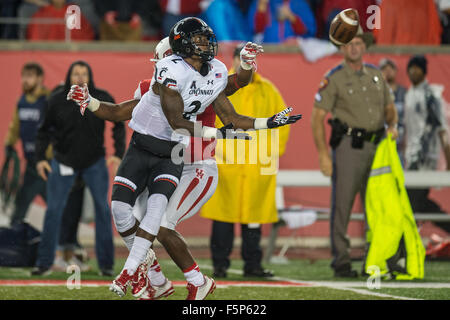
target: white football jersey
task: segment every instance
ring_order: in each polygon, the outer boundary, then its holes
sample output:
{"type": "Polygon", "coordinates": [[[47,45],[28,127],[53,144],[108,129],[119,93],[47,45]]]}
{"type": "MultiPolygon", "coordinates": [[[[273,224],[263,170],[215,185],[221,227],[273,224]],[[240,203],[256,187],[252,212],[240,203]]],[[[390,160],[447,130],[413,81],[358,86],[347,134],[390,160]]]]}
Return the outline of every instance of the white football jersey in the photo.
{"type": "MultiPolygon", "coordinates": [[[[210,105],[225,88],[227,84],[228,74],[226,66],[220,60],[214,59],[208,63],[210,68],[207,75],[203,76],[189,64],[180,57],[174,54],[157,62],[150,88],[156,82],[180,93],[184,103],[184,117],[189,120],[195,122],[197,115],[203,113],[206,108],[210,105]]],[[[130,128],[142,134],[150,135],[163,140],[176,141],[187,145],[189,141],[189,137],[174,133],[167,120],[162,109],[159,95],[156,95],[151,89],[143,95],[138,104],[134,109],[132,114],[132,118],[129,124],[130,128]]]]}

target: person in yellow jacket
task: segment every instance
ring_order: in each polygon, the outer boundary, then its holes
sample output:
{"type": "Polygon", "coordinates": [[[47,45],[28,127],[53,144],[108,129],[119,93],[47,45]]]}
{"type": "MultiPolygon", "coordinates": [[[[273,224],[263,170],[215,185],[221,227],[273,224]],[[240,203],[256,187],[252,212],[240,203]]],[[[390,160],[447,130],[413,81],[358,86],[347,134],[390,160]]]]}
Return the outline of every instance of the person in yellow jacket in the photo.
{"type": "MultiPolygon", "coordinates": [[[[234,237],[234,223],[241,224],[242,245],[241,252],[244,263],[244,276],[257,277],[270,277],[274,274],[268,270],[264,270],[261,264],[262,258],[262,250],[260,246],[261,234],[261,224],[278,222],[275,199],[276,181],[276,175],[278,167],[278,158],[284,153],[289,134],[289,125],[275,130],[259,130],[251,133],[253,138],[251,141],[218,141],[216,148],[216,156],[219,177],[216,192],[201,210],[201,216],[213,220],[210,243],[215,277],[226,277],[226,272],[230,264],[229,256],[232,250],[234,237]]],[[[237,112],[254,117],[268,117],[283,110],[286,106],[278,90],[271,82],[255,72],[251,83],[229,97],[237,112]]],[[[233,61],[233,69],[237,69],[240,63],[239,54],[242,47],[238,46],[235,50],[233,61]]],[[[220,120],[216,117],[216,127],[222,127],[220,120]]]]}

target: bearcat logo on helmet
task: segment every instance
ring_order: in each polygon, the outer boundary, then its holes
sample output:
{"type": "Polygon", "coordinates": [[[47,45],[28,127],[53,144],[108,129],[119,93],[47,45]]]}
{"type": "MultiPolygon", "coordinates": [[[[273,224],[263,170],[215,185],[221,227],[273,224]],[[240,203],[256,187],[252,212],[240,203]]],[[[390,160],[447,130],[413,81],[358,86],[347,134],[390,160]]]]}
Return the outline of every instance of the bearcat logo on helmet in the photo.
{"type": "Polygon", "coordinates": [[[201,19],[194,17],[189,17],[181,20],[173,26],[169,36],[169,40],[173,53],[185,58],[195,55],[199,56],[204,62],[211,61],[217,55],[218,47],[217,41],[215,35],[210,27],[201,19]],[[193,40],[195,35],[204,35],[208,40],[208,49],[202,51],[193,40]]]}

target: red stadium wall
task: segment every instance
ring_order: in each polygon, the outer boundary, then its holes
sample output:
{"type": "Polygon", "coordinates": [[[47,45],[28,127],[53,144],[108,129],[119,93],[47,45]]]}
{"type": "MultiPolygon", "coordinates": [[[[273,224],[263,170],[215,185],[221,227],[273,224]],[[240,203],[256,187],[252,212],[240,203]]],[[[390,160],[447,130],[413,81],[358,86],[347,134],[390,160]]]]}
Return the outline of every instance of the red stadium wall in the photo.
{"type": "MultiPolygon", "coordinates": [[[[17,51],[2,51],[0,55],[0,83],[2,102],[0,113],[0,139],[4,140],[18,98],[21,93],[20,80],[21,67],[26,62],[32,60],[41,63],[45,70],[45,86],[52,88],[65,79],[66,70],[73,61],[83,59],[91,65],[96,85],[110,92],[117,101],[121,101],[131,99],[139,81],[152,76],[153,67],[149,60],[151,54],[135,53],[92,52],[17,51]]],[[[264,53],[258,60],[258,72],[272,81],[278,88],[285,99],[286,105],[294,107],[295,113],[303,113],[303,120],[292,128],[286,152],[280,162],[280,169],[318,169],[317,154],[313,141],[310,123],[310,118],[314,96],[321,78],[326,71],[340,62],[341,57],[337,55],[325,58],[315,63],[308,63],[300,54],[274,54],[264,53]]],[[[285,193],[286,204],[299,204],[316,207],[329,207],[330,188],[286,188],[285,193]]],[[[439,55],[429,55],[428,78],[430,82],[443,84],[446,88],[450,87],[450,55],[437,54],[439,55]]],[[[210,222],[197,216],[180,225],[180,231],[186,236],[209,236],[210,222]]],[[[367,62],[377,64],[380,59],[387,56],[395,61],[399,68],[398,81],[408,87],[409,83],[405,71],[409,55],[393,55],[369,54],[366,58],[367,62]]],[[[300,236],[328,236],[328,222],[323,221],[299,231],[300,236]]],[[[450,213],[450,189],[432,190],[432,197],[437,200],[446,211],[450,213]]],[[[363,225],[352,221],[349,232],[351,236],[361,236],[363,232],[363,225]]],[[[108,129],[106,136],[108,155],[112,153],[111,133],[108,129]]],[[[218,57],[230,67],[231,55],[218,57]]],[[[444,91],[445,100],[450,101],[450,89],[444,91]]],[[[358,200],[354,207],[354,211],[362,212],[358,200]]],[[[265,226],[263,230],[266,235],[270,226],[265,226]]],[[[3,159],[3,148],[0,148],[0,159],[3,159]]],[[[130,131],[127,136],[129,140],[130,131]]]]}

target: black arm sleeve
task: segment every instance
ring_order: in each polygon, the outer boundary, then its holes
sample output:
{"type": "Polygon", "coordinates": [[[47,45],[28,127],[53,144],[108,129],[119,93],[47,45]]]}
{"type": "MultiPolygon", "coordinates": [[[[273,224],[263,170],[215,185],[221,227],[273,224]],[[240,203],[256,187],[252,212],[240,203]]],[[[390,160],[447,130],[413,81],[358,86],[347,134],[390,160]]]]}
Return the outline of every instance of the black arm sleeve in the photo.
{"type": "Polygon", "coordinates": [[[123,158],[125,151],[125,144],[126,132],[124,122],[116,122],[114,123],[113,132],[114,146],[115,152],[115,156],[120,157],[118,158],[123,158]]]}

